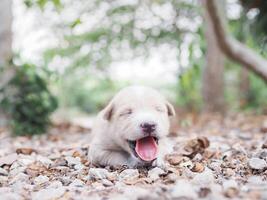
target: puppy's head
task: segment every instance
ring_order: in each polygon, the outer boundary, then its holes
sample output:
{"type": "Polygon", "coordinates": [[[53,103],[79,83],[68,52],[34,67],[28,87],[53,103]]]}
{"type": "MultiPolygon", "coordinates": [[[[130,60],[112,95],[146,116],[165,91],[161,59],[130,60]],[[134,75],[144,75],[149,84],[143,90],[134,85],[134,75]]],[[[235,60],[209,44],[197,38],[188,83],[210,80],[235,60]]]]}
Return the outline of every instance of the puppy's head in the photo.
{"type": "Polygon", "coordinates": [[[126,151],[144,162],[150,162],[157,157],[158,145],[158,140],[168,134],[169,130],[169,117],[176,115],[173,106],[159,93],[155,90],[151,88],[140,86],[131,86],[120,91],[112,100],[104,110],[103,117],[108,123],[112,133],[112,137],[116,143],[122,147],[126,151]]]}

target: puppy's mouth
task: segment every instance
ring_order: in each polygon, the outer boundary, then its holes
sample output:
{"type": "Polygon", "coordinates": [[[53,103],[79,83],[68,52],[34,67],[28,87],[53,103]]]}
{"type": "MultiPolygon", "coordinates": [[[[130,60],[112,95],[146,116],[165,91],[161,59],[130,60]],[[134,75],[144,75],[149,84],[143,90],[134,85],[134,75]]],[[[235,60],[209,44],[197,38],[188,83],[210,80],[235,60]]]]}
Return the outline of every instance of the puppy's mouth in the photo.
{"type": "Polygon", "coordinates": [[[150,162],[156,159],[158,151],[158,138],[156,137],[151,136],[147,136],[134,141],[128,140],[127,139],[129,146],[130,147],[136,157],[139,158],[144,161],[149,162],[150,162]]]}

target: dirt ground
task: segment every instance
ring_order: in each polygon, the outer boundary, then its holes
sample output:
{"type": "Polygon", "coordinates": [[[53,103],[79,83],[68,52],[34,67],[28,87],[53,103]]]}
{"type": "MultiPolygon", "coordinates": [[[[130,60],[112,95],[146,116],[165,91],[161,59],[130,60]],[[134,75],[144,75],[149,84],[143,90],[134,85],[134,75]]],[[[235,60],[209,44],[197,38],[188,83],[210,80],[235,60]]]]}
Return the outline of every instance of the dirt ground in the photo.
{"type": "Polygon", "coordinates": [[[237,114],[223,117],[217,116],[200,116],[188,115],[177,121],[176,125],[170,138],[170,143],[173,147],[173,152],[166,157],[167,168],[163,170],[159,168],[139,169],[129,169],[122,167],[117,169],[111,168],[98,168],[90,165],[87,156],[90,138],[90,129],[73,124],[64,122],[55,124],[48,134],[30,137],[12,137],[6,128],[0,129],[0,200],[33,199],[37,200],[44,199],[131,199],[137,200],[148,199],[267,199],[267,158],[267,116],[261,116],[237,114]]]}

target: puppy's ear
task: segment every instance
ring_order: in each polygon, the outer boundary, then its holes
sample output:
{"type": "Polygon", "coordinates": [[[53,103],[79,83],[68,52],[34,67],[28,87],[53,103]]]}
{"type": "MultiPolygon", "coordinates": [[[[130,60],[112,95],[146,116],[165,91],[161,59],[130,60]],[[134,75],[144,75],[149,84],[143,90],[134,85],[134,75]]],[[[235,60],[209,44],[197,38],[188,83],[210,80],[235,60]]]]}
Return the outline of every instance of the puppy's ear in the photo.
{"type": "Polygon", "coordinates": [[[110,121],[112,117],[112,116],[114,113],[114,105],[111,101],[106,107],[105,109],[104,107],[104,115],[103,116],[105,120],[110,121]]]}
{"type": "Polygon", "coordinates": [[[167,110],[169,116],[175,116],[175,111],[173,105],[172,107],[172,103],[171,105],[167,100],[166,104],[167,110]]]}

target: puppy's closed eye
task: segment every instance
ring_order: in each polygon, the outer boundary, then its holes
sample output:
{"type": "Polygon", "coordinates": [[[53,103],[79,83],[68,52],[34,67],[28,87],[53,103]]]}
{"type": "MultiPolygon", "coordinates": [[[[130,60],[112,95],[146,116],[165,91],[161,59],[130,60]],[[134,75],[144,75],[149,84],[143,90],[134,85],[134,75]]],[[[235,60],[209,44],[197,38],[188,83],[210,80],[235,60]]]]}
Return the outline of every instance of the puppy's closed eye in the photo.
{"type": "Polygon", "coordinates": [[[156,111],[164,113],[162,112],[165,112],[164,108],[160,107],[161,106],[157,106],[155,107],[156,111]]]}
{"type": "Polygon", "coordinates": [[[131,114],[132,114],[132,109],[128,108],[130,109],[126,109],[122,111],[119,115],[120,116],[127,116],[131,114]]]}

